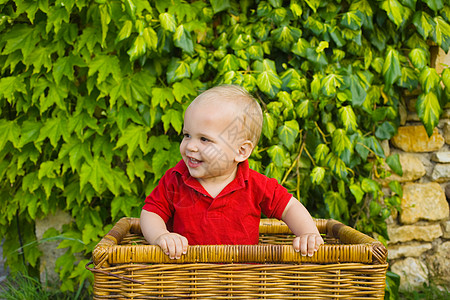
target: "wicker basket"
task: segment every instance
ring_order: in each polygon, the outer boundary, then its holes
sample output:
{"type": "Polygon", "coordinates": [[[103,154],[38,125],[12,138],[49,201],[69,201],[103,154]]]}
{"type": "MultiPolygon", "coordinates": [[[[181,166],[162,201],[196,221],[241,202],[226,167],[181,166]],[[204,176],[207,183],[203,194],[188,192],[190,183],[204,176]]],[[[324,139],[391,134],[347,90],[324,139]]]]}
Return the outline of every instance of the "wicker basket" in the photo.
{"type": "Polygon", "coordinates": [[[315,220],[320,233],[324,235],[325,243],[312,257],[302,256],[294,251],[291,244],[293,236],[289,229],[283,222],[270,219],[262,219],[260,225],[260,245],[223,245],[189,246],[187,254],[178,260],[170,260],[158,247],[146,244],[142,236],[138,218],[122,218],[98,244],[93,252],[93,268],[86,267],[95,274],[94,299],[154,299],[158,298],[179,299],[378,299],[384,299],[387,250],[381,243],[354,229],[334,220],[315,220]]]}

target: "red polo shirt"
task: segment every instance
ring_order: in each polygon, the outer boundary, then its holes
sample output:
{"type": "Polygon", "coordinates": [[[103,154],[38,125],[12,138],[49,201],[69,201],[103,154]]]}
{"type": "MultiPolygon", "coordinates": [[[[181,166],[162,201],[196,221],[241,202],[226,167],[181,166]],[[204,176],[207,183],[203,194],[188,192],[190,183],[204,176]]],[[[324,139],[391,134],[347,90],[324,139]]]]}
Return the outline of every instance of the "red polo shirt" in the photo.
{"type": "Polygon", "coordinates": [[[190,245],[207,244],[258,244],[259,234],[259,223],[262,211],[267,217],[281,218],[283,212],[292,195],[274,179],[269,178],[249,168],[248,161],[239,163],[236,178],[223,189],[217,197],[212,198],[199,182],[191,177],[183,159],[173,168],[169,169],[161,179],[158,185],[146,199],[143,209],[158,214],[166,222],[169,231],[178,233],[186,237],[190,245]]]}

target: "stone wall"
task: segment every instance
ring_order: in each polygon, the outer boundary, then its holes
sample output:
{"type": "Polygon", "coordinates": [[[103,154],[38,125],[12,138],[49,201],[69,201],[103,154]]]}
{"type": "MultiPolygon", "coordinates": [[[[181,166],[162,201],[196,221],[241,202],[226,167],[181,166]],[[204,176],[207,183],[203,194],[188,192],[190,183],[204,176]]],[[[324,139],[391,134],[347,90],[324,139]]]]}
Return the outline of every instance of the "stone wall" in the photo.
{"type": "MultiPolygon", "coordinates": [[[[388,256],[392,271],[401,276],[401,289],[412,289],[423,285],[431,280],[436,284],[445,286],[450,290],[450,220],[449,215],[450,181],[450,109],[446,108],[438,126],[431,137],[428,136],[415,111],[415,104],[417,93],[405,94],[404,100],[406,104],[401,114],[401,125],[396,136],[385,147],[387,155],[397,153],[399,154],[403,170],[403,176],[392,175],[388,180],[397,180],[403,184],[403,195],[400,212],[388,220],[388,231],[390,238],[388,245],[388,256]]],[[[435,67],[440,74],[445,66],[450,64],[450,57],[441,50],[435,60],[435,67]]]]}

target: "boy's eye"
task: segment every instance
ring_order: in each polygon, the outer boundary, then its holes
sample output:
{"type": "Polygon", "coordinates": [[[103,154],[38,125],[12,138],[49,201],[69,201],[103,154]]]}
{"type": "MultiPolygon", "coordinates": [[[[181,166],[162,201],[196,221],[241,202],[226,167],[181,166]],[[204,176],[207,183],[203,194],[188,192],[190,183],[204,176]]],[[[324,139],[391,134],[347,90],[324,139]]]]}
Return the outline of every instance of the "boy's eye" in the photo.
{"type": "Polygon", "coordinates": [[[205,142],[209,142],[210,140],[204,137],[199,138],[201,139],[201,141],[205,142]]]}
{"type": "Polygon", "coordinates": [[[191,136],[187,133],[184,133],[183,136],[184,138],[188,138],[191,136]]]}

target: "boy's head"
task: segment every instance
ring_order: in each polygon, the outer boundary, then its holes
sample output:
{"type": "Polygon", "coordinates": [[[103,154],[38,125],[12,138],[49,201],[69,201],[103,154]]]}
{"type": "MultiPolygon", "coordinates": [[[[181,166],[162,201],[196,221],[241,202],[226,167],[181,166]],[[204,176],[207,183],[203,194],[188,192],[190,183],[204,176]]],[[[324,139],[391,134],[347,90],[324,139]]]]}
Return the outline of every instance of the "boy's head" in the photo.
{"type": "Polygon", "coordinates": [[[184,138],[180,145],[180,151],[191,175],[200,181],[210,179],[225,181],[235,176],[238,163],[245,161],[250,155],[260,138],[263,118],[260,106],[250,94],[242,88],[234,85],[226,85],[212,88],[199,95],[186,109],[183,132],[184,138]]]}
{"type": "Polygon", "coordinates": [[[241,135],[252,142],[254,148],[257,144],[261,135],[263,120],[263,116],[261,108],[258,102],[254,99],[252,95],[246,91],[243,87],[236,85],[220,85],[207,90],[199,95],[191,104],[192,105],[198,102],[210,101],[211,105],[217,105],[222,104],[232,106],[235,111],[233,123],[242,127],[241,135]]]}

